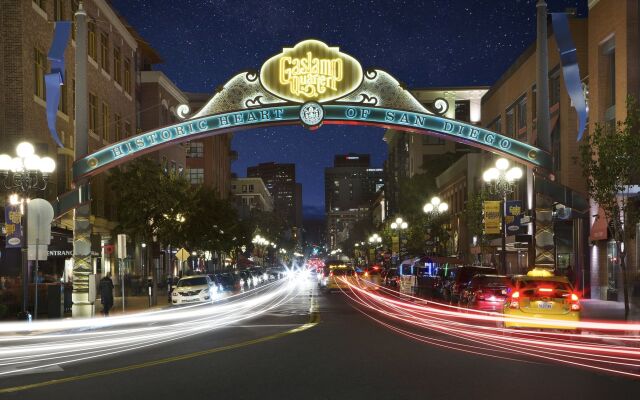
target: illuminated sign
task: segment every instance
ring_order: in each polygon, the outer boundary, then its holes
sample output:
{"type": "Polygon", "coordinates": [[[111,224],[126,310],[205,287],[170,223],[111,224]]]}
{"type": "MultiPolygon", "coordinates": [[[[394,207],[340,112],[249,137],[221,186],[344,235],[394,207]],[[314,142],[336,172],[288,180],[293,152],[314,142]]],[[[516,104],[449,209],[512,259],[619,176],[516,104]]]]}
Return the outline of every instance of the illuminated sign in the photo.
{"type": "Polygon", "coordinates": [[[260,80],[265,89],[278,97],[295,102],[305,102],[310,101],[325,102],[339,98],[354,91],[361,83],[363,78],[362,68],[356,59],[346,54],[341,53],[337,47],[329,47],[325,44],[316,40],[306,40],[291,48],[284,48],[282,53],[270,58],[263,66],[260,72],[260,80]]]}
{"type": "Polygon", "coordinates": [[[306,105],[290,105],[278,107],[267,107],[206,116],[141,134],[103,148],[74,163],[74,178],[77,179],[98,173],[123,161],[158,149],[164,146],[212,134],[276,124],[320,123],[376,125],[382,127],[392,127],[400,130],[433,134],[503,154],[531,166],[549,169],[552,160],[549,154],[531,145],[470,124],[429,114],[376,107],[329,104],[317,108],[323,111],[321,115],[311,111],[308,115],[304,112],[306,105]]]}

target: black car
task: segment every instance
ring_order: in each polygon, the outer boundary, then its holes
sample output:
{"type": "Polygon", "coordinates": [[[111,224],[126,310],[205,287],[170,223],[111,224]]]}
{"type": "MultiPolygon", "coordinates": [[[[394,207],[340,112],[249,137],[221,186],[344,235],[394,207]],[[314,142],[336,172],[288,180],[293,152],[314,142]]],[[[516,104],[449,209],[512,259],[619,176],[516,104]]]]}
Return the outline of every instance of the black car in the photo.
{"type": "Polygon", "coordinates": [[[496,275],[497,271],[495,267],[469,266],[462,266],[452,271],[443,288],[443,299],[453,304],[459,303],[462,293],[474,276],[478,274],[492,275],[496,275]]]}
{"type": "Polygon", "coordinates": [[[235,292],[241,290],[240,281],[236,275],[232,273],[219,273],[221,274],[216,274],[216,278],[219,283],[224,291],[228,291],[235,292]]]}
{"type": "Polygon", "coordinates": [[[400,277],[398,271],[396,267],[387,269],[381,274],[382,284],[384,286],[395,290],[399,289],[399,283],[400,277]]]}

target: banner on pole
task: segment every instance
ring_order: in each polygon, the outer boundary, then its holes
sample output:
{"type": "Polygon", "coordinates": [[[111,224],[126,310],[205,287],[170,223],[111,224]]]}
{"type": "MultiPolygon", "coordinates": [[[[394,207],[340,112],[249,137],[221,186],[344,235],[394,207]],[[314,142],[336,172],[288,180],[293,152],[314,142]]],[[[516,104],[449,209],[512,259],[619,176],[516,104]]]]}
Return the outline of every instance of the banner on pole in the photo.
{"type": "Polygon", "coordinates": [[[507,235],[511,236],[520,233],[522,229],[521,222],[523,215],[522,210],[523,212],[522,201],[520,200],[509,200],[506,204],[506,216],[505,218],[507,235]]]}
{"type": "Polygon", "coordinates": [[[501,230],[501,216],[500,209],[501,201],[484,201],[483,204],[484,226],[484,234],[500,234],[501,230]]]}
{"type": "Polygon", "coordinates": [[[6,204],[5,207],[5,220],[6,248],[22,248],[22,231],[20,205],[6,204]]]}

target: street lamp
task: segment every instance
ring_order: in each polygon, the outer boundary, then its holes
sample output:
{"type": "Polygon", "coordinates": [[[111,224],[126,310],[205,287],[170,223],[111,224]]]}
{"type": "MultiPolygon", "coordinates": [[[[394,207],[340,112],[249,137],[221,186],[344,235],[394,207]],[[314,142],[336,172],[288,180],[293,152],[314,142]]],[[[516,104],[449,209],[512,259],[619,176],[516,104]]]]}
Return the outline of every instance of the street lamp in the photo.
{"type": "Polygon", "coordinates": [[[402,232],[408,228],[408,223],[401,218],[399,216],[390,226],[392,230],[397,231],[398,231],[399,249],[399,256],[401,262],[403,254],[402,248],[403,250],[402,232]]]}
{"type": "MultiPolygon", "coordinates": [[[[448,203],[444,202],[438,197],[434,195],[430,201],[423,206],[423,212],[428,215],[430,219],[434,219],[448,211],[449,207],[448,203]]],[[[439,237],[436,240],[436,245],[434,249],[435,251],[439,251],[439,237]]]]}
{"type": "Polygon", "coordinates": [[[431,198],[430,202],[425,204],[423,208],[424,213],[434,216],[444,213],[448,211],[449,205],[445,202],[441,201],[440,197],[435,196],[431,198]]]}
{"type": "Polygon", "coordinates": [[[500,197],[502,202],[501,224],[502,236],[502,241],[501,262],[503,270],[502,272],[506,272],[506,209],[507,195],[514,192],[517,181],[522,178],[523,172],[521,168],[516,166],[509,168],[510,164],[508,160],[504,158],[499,158],[495,163],[495,167],[490,168],[483,173],[483,181],[488,185],[489,192],[500,197]]]}
{"type": "Polygon", "coordinates": [[[3,182],[4,188],[10,191],[17,191],[21,198],[20,202],[22,210],[22,232],[23,236],[22,247],[22,275],[23,297],[22,311],[19,317],[22,319],[29,319],[30,315],[28,312],[28,278],[27,209],[25,202],[28,202],[31,192],[36,191],[45,191],[49,180],[50,174],[54,172],[56,165],[54,160],[49,157],[41,157],[35,153],[35,148],[30,142],[20,142],[16,148],[16,158],[6,154],[0,154],[0,178],[3,182]]]}

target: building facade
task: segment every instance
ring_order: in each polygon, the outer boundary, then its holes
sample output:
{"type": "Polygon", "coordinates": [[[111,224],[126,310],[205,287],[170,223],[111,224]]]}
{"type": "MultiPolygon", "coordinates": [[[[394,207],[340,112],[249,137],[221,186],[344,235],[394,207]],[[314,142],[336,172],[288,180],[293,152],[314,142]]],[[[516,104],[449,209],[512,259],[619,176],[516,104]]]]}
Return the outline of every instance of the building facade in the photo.
{"type": "Polygon", "coordinates": [[[249,178],[236,178],[231,181],[231,191],[234,203],[239,211],[240,218],[245,218],[249,216],[253,210],[265,212],[273,212],[274,208],[274,204],[273,199],[262,179],[255,177],[249,178]]]}
{"type": "Polygon", "coordinates": [[[261,178],[269,191],[273,197],[275,213],[283,219],[287,227],[291,229],[292,237],[298,237],[298,231],[302,230],[301,211],[302,206],[301,199],[301,187],[297,189],[296,179],[295,164],[287,163],[279,163],[269,162],[267,163],[261,163],[255,166],[251,166],[247,168],[247,177],[252,177],[261,178]]]}
{"type": "MultiPolygon", "coordinates": [[[[58,147],[50,136],[46,118],[46,90],[43,77],[51,70],[47,55],[53,36],[54,21],[71,21],[79,3],[73,0],[47,2],[12,0],[3,2],[0,11],[1,26],[0,87],[0,151],[14,154],[16,143],[26,140],[33,143],[39,155],[52,157],[57,162],[56,171],[51,178],[47,189],[42,196],[50,200],[71,189],[72,177],[71,167],[74,159],[75,59],[75,34],[73,30],[65,52],[65,82],[62,86],[56,124],[63,147],[58,147]]],[[[88,18],[88,63],[87,67],[88,97],[88,143],[90,152],[135,134],[139,128],[138,120],[140,51],[136,37],[125,22],[105,0],[88,0],[83,2],[88,18]]],[[[111,255],[108,250],[113,241],[111,233],[116,224],[116,211],[108,200],[111,192],[106,183],[106,173],[91,179],[92,202],[91,207],[93,232],[94,272],[99,273],[111,270],[111,255]]],[[[72,228],[71,215],[67,214],[55,223],[61,228],[72,228]]],[[[44,272],[59,274],[63,271],[47,270],[43,264],[44,272]]]]}
{"type": "Polygon", "coordinates": [[[349,153],[334,156],[334,166],[325,168],[325,209],[327,217],[327,237],[331,248],[337,248],[343,242],[349,238],[349,234],[355,223],[370,217],[370,207],[378,191],[384,186],[384,179],[383,170],[379,168],[372,168],[370,164],[370,156],[366,154],[355,154],[349,153]]]}
{"type": "MultiPolygon", "coordinates": [[[[217,192],[219,199],[225,199],[229,198],[231,187],[231,163],[237,159],[237,153],[231,149],[231,144],[233,133],[225,133],[191,141],[186,144],[187,149],[186,158],[186,177],[193,185],[203,184],[213,189],[217,192]]],[[[211,97],[209,93],[190,93],[185,93],[189,101],[189,107],[194,112],[202,108],[211,97]]]]}

